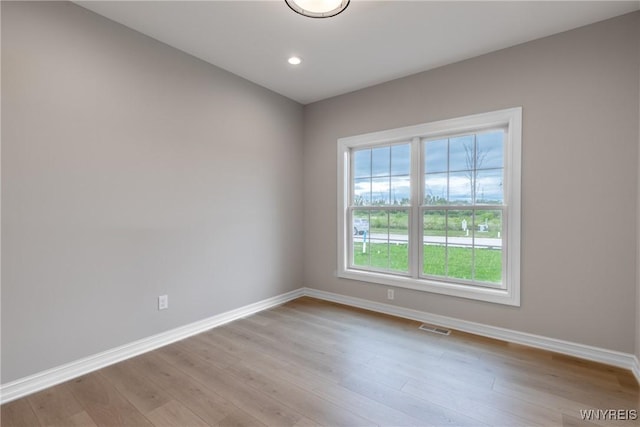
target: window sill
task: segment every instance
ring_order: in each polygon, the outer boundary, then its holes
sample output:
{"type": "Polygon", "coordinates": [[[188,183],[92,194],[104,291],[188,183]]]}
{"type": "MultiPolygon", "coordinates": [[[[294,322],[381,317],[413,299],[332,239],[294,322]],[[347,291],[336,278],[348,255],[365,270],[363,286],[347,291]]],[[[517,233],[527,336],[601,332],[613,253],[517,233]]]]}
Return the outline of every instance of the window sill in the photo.
{"type": "Polygon", "coordinates": [[[452,296],[463,298],[514,306],[520,306],[520,299],[519,292],[514,292],[513,289],[504,289],[488,288],[471,285],[439,282],[425,279],[418,279],[381,273],[356,270],[354,269],[347,269],[338,272],[338,277],[340,278],[378,284],[452,296]]]}

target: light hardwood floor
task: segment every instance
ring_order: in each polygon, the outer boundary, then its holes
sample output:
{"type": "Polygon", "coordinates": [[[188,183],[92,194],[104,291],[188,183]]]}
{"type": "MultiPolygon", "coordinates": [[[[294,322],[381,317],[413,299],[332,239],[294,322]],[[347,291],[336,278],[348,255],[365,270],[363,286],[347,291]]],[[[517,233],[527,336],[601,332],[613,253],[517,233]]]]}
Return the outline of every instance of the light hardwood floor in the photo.
{"type": "Polygon", "coordinates": [[[639,426],[640,420],[593,420],[589,423],[581,420],[580,410],[596,409],[639,410],[639,388],[630,372],[565,356],[454,331],[449,337],[418,330],[418,323],[303,297],[286,304],[228,324],[163,348],[103,369],[1,406],[2,426],[217,426],[407,426],[447,425],[474,426],[560,426],[593,425],[639,426]]]}

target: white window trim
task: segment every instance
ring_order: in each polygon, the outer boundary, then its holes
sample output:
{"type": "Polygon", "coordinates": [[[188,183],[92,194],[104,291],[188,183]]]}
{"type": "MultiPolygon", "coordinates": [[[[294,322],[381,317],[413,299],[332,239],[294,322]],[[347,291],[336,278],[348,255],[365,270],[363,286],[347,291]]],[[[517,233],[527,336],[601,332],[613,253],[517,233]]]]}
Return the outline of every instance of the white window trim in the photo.
{"type": "MultiPolygon", "coordinates": [[[[338,140],[338,264],[338,277],[366,282],[411,289],[520,307],[520,247],[521,225],[521,150],[522,128],[522,107],[502,110],[388,130],[342,138],[338,140]],[[418,259],[413,259],[411,277],[349,268],[349,240],[351,228],[347,222],[349,203],[349,156],[351,149],[376,144],[388,144],[403,141],[411,141],[415,138],[429,138],[461,132],[475,131],[485,128],[499,127],[508,126],[505,143],[506,148],[505,165],[505,203],[509,213],[506,228],[506,267],[505,288],[494,288],[435,281],[418,277],[417,272],[418,259]]],[[[414,174],[419,174],[421,161],[414,148],[412,155],[412,183],[414,174]]],[[[420,199],[419,189],[412,185],[412,213],[420,199]]],[[[413,231],[421,228],[418,215],[413,214],[412,219],[413,231]]],[[[408,256],[418,258],[418,251],[413,250],[408,256]]]]}

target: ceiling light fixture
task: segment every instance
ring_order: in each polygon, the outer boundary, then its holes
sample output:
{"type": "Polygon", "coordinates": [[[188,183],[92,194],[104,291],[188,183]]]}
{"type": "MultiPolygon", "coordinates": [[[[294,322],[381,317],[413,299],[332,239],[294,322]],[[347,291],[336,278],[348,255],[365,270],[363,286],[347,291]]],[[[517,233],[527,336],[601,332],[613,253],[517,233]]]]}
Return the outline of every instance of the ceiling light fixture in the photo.
{"type": "Polygon", "coordinates": [[[308,17],[317,18],[326,18],[334,16],[340,13],[346,9],[350,2],[350,0],[285,0],[285,3],[295,12],[308,17]]]}
{"type": "Polygon", "coordinates": [[[302,62],[301,58],[300,58],[296,56],[293,56],[288,59],[288,63],[292,65],[298,65],[302,62]]]}

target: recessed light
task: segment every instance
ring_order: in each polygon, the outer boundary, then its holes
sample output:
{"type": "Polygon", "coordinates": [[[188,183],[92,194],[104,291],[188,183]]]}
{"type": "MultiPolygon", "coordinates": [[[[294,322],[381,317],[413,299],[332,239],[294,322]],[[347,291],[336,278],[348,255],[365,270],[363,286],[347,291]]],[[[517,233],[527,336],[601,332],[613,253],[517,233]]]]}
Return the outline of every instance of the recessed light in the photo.
{"type": "Polygon", "coordinates": [[[293,56],[288,59],[288,63],[292,65],[298,65],[302,62],[301,58],[300,58],[296,56],[293,56]]]}
{"type": "Polygon", "coordinates": [[[295,12],[308,17],[315,18],[326,18],[334,16],[340,13],[346,9],[350,2],[350,0],[285,0],[286,4],[295,12]]]}

